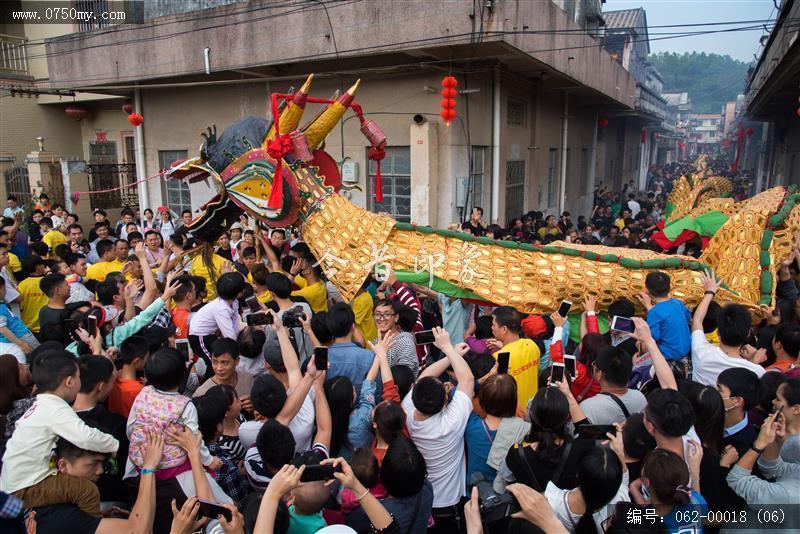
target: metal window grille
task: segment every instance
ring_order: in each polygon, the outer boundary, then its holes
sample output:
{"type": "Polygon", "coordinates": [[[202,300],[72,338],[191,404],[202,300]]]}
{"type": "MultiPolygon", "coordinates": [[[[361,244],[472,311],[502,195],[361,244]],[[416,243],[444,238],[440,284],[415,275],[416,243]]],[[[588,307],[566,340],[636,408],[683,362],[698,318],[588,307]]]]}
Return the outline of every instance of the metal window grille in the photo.
{"type": "Polygon", "coordinates": [[[506,206],[505,215],[506,221],[521,216],[524,209],[525,183],[525,160],[506,161],[506,206]]]}
{"type": "Polygon", "coordinates": [[[483,207],[483,195],[486,157],[487,147],[481,146],[473,146],[471,152],[471,171],[470,180],[472,188],[470,202],[467,213],[470,213],[475,206],[483,207]]]}
{"type": "Polygon", "coordinates": [[[410,200],[411,196],[410,155],[410,147],[406,146],[385,147],[386,156],[381,162],[382,187],[383,199],[381,203],[375,202],[374,184],[377,167],[375,161],[369,160],[368,189],[369,199],[368,203],[370,210],[380,213],[387,213],[400,222],[411,222],[410,200]]]}
{"type": "Polygon", "coordinates": [[[12,195],[16,197],[20,207],[31,205],[32,200],[32,196],[31,192],[27,166],[23,164],[19,164],[9,169],[4,173],[7,195],[12,195]]]}
{"type": "Polygon", "coordinates": [[[551,207],[555,205],[558,186],[557,185],[556,178],[558,165],[557,161],[558,153],[558,148],[551,148],[549,151],[547,185],[547,206],[551,207]]]}
{"type": "Polygon", "coordinates": [[[507,103],[507,125],[512,126],[525,126],[525,103],[519,100],[509,99],[507,103]]]}
{"type": "MultiPolygon", "coordinates": [[[[168,207],[172,212],[179,214],[186,209],[191,210],[191,196],[188,184],[177,180],[162,180],[162,193],[168,207]]],[[[158,152],[160,169],[167,169],[176,161],[186,159],[188,154],[186,150],[164,150],[158,152]]]]}

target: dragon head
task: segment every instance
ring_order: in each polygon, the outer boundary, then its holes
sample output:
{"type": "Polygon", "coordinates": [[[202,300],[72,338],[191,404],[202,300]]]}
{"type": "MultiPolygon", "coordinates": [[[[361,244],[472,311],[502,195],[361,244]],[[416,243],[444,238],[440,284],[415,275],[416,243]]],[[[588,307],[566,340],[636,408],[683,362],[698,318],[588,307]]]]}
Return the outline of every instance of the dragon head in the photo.
{"type": "Polygon", "coordinates": [[[199,209],[199,213],[186,228],[191,236],[203,242],[214,243],[243,212],[270,227],[285,227],[295,223],[313,199],[323,193],[336,191],[340,182],[338,167],[330,156],[318,147],[347,110],[358,87],[358,82],[339,99],[331,99],[330,104],[307,125],[298,130],[298,125],[302,117],[313,75],[311,75],[296,94],[287,96],[281,106],[273,106],[279,113],[277,130],[273,120],[251,116],[243,118],[232,124],[218,136],[216,126],[209,127],[202,135],[204,141],[196,157],[174,163],[164,174],[165,179],[182,181],[188,184],[204,181],[213,184],[217,193],[199,209]],[[277,203],[268,206],[278,165],[280,160],[282,192],[277,203]],[[277,157],[271,145],[276,139],[288,148],[277,157]]]}

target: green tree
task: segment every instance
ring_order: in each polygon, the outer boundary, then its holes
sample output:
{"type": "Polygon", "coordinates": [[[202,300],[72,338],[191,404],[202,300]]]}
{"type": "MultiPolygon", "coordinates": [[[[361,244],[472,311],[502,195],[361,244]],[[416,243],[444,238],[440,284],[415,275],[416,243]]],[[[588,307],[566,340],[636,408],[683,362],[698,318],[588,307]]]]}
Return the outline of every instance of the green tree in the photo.
{"type": "Polygon", "coordinates": [[[681,54],[666,52],[650,55],[650,60],[656,67],[664,79],[664,92],[688,92],[695,113],[719,113],[725,102],[735,100],[737,95],[744,91],[745,79],[749,64],[732,58],[728,55],[710,54],[703,52],[694,52],[681,54]]]}

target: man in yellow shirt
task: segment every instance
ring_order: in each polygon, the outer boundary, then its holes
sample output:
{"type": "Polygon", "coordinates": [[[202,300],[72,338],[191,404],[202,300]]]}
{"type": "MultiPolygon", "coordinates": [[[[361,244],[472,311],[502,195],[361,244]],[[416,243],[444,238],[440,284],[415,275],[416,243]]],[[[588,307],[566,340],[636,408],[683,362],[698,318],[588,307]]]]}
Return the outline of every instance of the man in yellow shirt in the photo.
{"type": "Polygon", "coordinates": [[[20,294],[20,298],[21,318],[30,331],[36,334],[40,333],[39,313],[42,308],[48,304],[49,298],[41,291],[40,284],[42,278],[46,273],[47,269],[42,259],[34,255],[26,257],[23,261],[23,269],[28,273],[28,277],[18,285],[18,290],[20,294]]]}
{"type": "MultiPolygon", "coordinates": [[[[19,273],[22,269],[21,263],[18,257],[9,250],[8,254],[9,261],[8,264],[8,270],[12,273],[19,273]]],[[[0,230],[0,245],[4,245],[8,250],[11,246],[10,240],[10,236],[8,232],[0,230]]],[[[16,284],[16,280],[14,278],[13,282],[16,284]]]]}
{"type": "Polygon", "coordinates": [[[273,298],[267,287],[267,276],[270,274],[265,265],[261,264],[256,264],[251,271],[253,290],[259,302],[265,304],[273,298]]]}
{"type": "Polygon", "coordinates": [[[364,341],[371,341],[377,338],[378,334],[378,330],[373,315],[373,309],[374,305],[372,295],[362,286],[351,303],[351,306],[355,316],[355,324],[356,328],[363,337],[364,341]]]}
{"type": "Polygon", "coordinates": [[[537,233],[540,239],[543,240],[548,235],[557,235],[562,232],[558,226],[558,221],[555,215],[548,215],[545,220],[546,226],[539,229],[537,233]]]}
{"type": "Polygon", "coordinates": [[[54,255],[55,248],[60,244],[67,243],[67,238],[61,231],[53,229],[53,223],[51,217],[43,217],[40,222],[40,229],[42,236],[42,241],[48,245],[51,256],[54,255]]]}
{"type": "Polygon", "coordinates": [[[109,273],[122,271],[122,263],[117,260],[114,248],[114,242],[104,239],[98,242],[96,246],[97,255],[99,256],[101,261],[88,267],[87,272],[87,278],[98,281],[103,281],[109,273]]]}
{"type": "Polygon", "coordinates": [[[258,264],[256,250],[254,247],[246,247],[239,253],[239,262],[234,264],[238,271],[242,273],[250,284],[253,284],[253,270],[258,264]]]}
{"type": "Polygon", "coordinates": [[[232,267],[231,262],[216,254],[212,254],[212,264],[215,275],[213,280],[202,254],[198,254],[193,260],[189,271],[189,275],[203,277],[206,281],[206,303],[214,300],[217,296],[216,281],[224,272],[229,272],[232,267]]]}
{"type": "Polygon", "coordinates": [[[488,343],[491,349],[495,351],[492,356],[496,359],[499,352],[510,352],[508,373],[515,378],[517,385],[518,402],[521,406],[525,407],[530,399],[535,395],[538,389],[538,380],[540,353],[538,346],[530,339],[520,337],[522,315],[511,306],[499,306],[493,312],[492,332],[493,338],[488,343]]]}

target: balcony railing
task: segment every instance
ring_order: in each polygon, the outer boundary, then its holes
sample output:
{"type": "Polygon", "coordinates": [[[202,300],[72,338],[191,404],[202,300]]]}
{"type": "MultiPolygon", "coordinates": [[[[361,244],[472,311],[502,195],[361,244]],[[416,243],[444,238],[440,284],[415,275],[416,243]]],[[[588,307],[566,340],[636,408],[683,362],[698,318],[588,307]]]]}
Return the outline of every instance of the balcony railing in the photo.
{"type": "Polygon", "coordinates": [[[24,75],[28,75],[28,66],[25,40],[23,37],[0,34],[0,73],[24,75]]]}
{"type": "Polygon", "coordinates": [[[637,82],[636,93],[636,109],[652,115],[662,121],[666,116],[666,100],[647,87],[637,82]]]}

